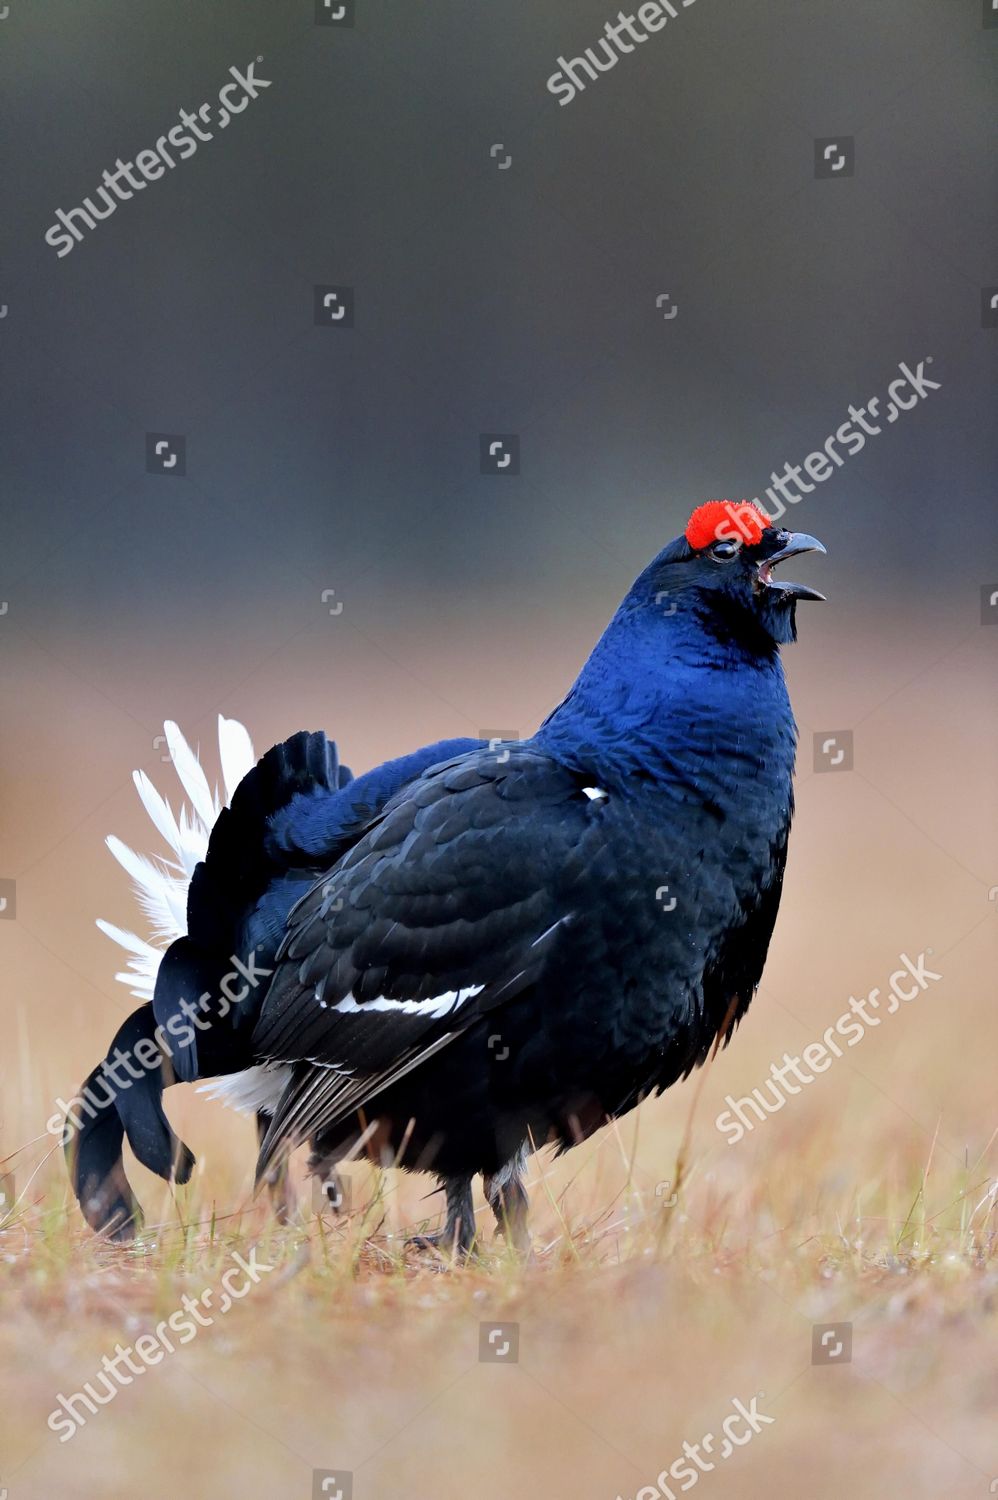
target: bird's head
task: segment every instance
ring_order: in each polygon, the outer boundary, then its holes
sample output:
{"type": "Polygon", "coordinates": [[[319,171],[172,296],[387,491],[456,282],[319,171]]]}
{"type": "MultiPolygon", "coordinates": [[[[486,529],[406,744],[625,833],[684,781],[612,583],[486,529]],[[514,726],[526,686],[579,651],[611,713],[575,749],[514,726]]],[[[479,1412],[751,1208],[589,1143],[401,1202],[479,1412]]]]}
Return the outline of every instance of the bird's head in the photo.
{"type": "Polygon", "coordinates": [[[694,510],[682,535],[666,547],[640,577],[636,586],[642,606],[660,610],[665,617],[678,616],[695,620],[717,638],[764,649],[796,639],[795,607],[799,600],[823,600],[825,596],[810,587],[778,578],[774,570],[788,559],[807,552],[826,550],[812,535],[777,528],[757,505],[747,501],[711,500],[694,510]]]}

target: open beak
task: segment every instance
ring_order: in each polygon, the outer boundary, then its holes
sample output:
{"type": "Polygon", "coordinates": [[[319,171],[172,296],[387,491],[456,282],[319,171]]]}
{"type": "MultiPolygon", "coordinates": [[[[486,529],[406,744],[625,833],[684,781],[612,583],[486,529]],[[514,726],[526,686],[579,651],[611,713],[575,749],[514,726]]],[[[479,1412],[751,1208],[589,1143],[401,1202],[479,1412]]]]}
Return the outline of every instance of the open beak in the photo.
{"type": "Polygon", "coordinates": [[[760,586],[772,588],[788,598],[824,601],[825,595],[805,585],[777,580],[772,577],[772,571],[775,566],[788,558],[811,552],[826,553],[826,548],[814,537],[805,533],[782,532],[779,537],[784,544],[760,564],[758,570],[758,581],[760,586]]]}

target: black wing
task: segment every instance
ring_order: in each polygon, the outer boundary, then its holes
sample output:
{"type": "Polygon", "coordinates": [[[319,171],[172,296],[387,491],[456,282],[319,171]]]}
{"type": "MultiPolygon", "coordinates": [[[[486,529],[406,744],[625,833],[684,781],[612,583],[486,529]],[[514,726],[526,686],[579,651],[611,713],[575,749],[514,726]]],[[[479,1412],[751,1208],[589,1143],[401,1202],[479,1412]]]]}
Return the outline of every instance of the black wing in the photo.
{"type": "Polygon", "coordinates": [[[584,778],[527,746],[477,751],[430,771],[390,802],[377,823],[292,911],[276,969],[252,1042],[259,1059],[315,1064],[296,1076],[281,1100],[260,1157],[263,1171],[278,1150],[348,1115],[489,1011],[536,981],[564,930],[587,900],[603,849],[600,802],[585,793],[584,778]]]}

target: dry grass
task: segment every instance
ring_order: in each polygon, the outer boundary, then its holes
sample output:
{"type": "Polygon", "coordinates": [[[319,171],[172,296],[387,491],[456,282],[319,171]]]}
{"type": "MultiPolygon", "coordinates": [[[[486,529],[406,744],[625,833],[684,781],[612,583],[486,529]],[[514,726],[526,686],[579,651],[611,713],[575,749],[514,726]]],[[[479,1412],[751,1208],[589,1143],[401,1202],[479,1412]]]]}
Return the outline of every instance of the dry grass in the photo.
{"type": "MultiPolygon", "coordinates": [[[[649,1167],[667,1141],[675,1160],[677,1110],[663,1100],[559,1162],[532,1173],[536,1264],[520,1267],[491,1236],[478,1264],[444,1272],[433,1253],[404,1248],[403,1234],[426,1214],[421,1182],[353,1167],[354,1212],[338,1218],[303,1212],[300,1224],[281,1229],[262,1206],[243,1203],[212,1190],[209,1174],[165,1206],[134,1247],[117,1250],[85,1232],[57,1184],[28,1186],[0,1239],[0,1359],[16,1376],[5,1393],[2,1445],[10,1500],[46,1495],[310,1495],[313,1468],[354,1470],[356,1496],[636,1495],[691,1441],[716,1428],[737,1396],[777,1419],[703,1482],[732,1497],[798,1492],[803,1472],[808,1495],[984,1496],[997,1458],[988,1420],[998,1393],[998,1266],[993,1157],[963,1164],[874,1118],[865,1140],[841,1131],[830,1114],[794,1125],[788,1108],[738,1148],[692,1149],[692,1167],[673,1207],[671,1184],[658,1194],[649,1167]],[[77,1391],[119,1340],[128,1346],[180,1306],[180,1296],[218,1287],[233,1251],[252,1247],[271,1270],[233,1310],[123,1391],[65,1446],[45,1428],[56,1394],[77,1391]],[[854,1361],[838,1367],[811,1366],[811,1325],[842,1320],[854,1324],[854,1361]],[[479,1323],[493,1320],[520,1324],[519,1361],[515,1367],[478,1363],[479,1323]]],[[[153,1181],[136,1171],[153,1206],[153,1181]]],[[[238,1154],[249,1167],[249,1131],[238,1154]]]]}

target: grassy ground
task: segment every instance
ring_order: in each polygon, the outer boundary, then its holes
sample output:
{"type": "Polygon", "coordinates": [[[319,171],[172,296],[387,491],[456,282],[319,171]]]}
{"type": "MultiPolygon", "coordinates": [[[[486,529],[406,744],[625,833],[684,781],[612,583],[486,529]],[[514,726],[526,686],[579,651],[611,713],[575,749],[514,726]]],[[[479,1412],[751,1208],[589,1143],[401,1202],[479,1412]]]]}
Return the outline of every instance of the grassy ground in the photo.
{"type": "Polygon", "coordinates": [[[634,1496],[729,1414],[735,1397],[773,1420],[699,1481],[720,1495],[761,1496],[804,1491],[810,1495],[985,1496],[998,1462],[992,1418],[998,1389],[998,1237],[993,1158],[965,1163],[873,1115],[868,1133],[844,1132],[830,1113],[794,1126],[787,1109],[711,1164],[694,1143],[687,1180],[654,1179],[650,1167],[670,1139],[674,1165],[676,1111],[663,1101],[556,1164],[534,1162],[535,1264],[520,1267],[491,1235],[477,1264],[448,1272],[432,1252],[404,1248],[403,1235],[433,1208],[419,1198],[423,1184],[355,1166],[347,1175],[354,1209],[342,1217],[312,1215],[306,1193],[300,1222],[282,1229],[262,1205],[221,1210],[204,1178],[173,1202],[146,1191],[156,1219],[132,1248],[107,1247],[83,1229],[58,1190],[28,1184],[0,1239],[0,1361],[8,1376],[2,1414],[3,1481],[12,1497],[153,1495],[310,1496],[314,1469],[353,1472],[354,1496],[634,1496]],[[58,1394],[78,1392],[118,1343],[129,1347],[206,1288],[214,1293],[200,1314],[214,1319],[135,1378],[63,1444],[45,1426],[58,1394]],[[813,1325],[852,1324],[851,1362],[812,1364],[813,1325]],[[228,1312],[218,1312],[222,1275],[255,1245],[258,1282],[228,1312]],[[499,1350],[517,1324],[517,1361],[480,1361],[481,1325],[495,1323],[499,1350]]]}

